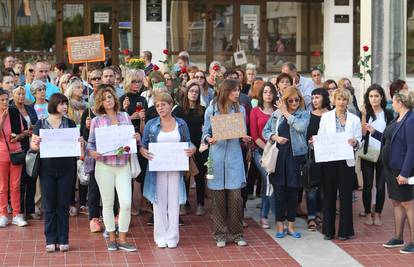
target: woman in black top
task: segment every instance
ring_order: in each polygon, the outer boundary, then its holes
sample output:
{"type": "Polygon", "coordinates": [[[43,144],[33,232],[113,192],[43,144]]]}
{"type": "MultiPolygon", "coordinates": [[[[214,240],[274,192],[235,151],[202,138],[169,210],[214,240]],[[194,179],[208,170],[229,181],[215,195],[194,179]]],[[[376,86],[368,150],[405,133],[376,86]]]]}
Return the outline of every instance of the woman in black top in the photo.
{"type": "MultiPolygon", "coordinates": [[[[378,226],[382,225],[381,214],[383,209],[385,198],[385,179],[383,173],[383,165],[381,161],[373,162],[361,159],[361,168],[363,179],[363,198],[364,212],[359,215],[366,215],[366,224],[370,226],[374,224],[378,226]],[[376,195],[375,210],[371,212],[372,190],[374,178],[374,174],[375,172],[376,190],[376,195]]],[[[367,129],[368,124],[378,131],[383,132],[385,128],[393,119],[393,114],[386,110],[386,97],[383,88],[377,84],[372,84],[368,89],[364,96],[364,105],[361,109],[362,117],[362,131],[364,144],[363,151],[365,153],[367,152],[369,147],[380,150],[381,146],[380,141],[373,139],[370,133],[367,129]]]]}
{"type": "MultiPolygon", "coordinates": [[[[308,218],[308,231],[315,231],[317,226],[317,217],[319,217],[318,223],[320,222],[320,218],[318,214],[321,210],[322,203],[321,202],[321,192],[320,188],[323,177],[322,167],[320,163],[314,163],[314,154],[312,146],[308,146],[311,149],[308,153],[308,157],[312,160],[312,164],[310,165],[308,187],[306,190],[308,218]]],[[[317,88],[312,91],[312,103],[313,111],[311,112],[310,121],[307,130],[307,139],[309,143],[312,143],[313,136],[318,134],[319,126],[322,114],[329,111],[330,103],[329,94],[325,89],[321,88],[317,88]]]]}
{"type": "MultiPolygon", "coordinates": [[[[202,131],[202,127],[204,123],[204,116],[205,108],[200,103],[200,94],[201,92],[199,84],[196,80],[191,80],[187,86],[183,100],[182,105],[178,107],[181,118],[185,120],[189,128],[191,142],[198,148],[200,147],[202,131]]],[[[203,163],[207,160],[207,152],[200,153],[198,149],[194,156],[195,162],[199,170],[199,174],[195,176],[197,199],[197,206],[196,215],[201,216],[205,214],[204,204],[205,186],[204,178],[206,173],[206,168],[203,163]]],[[[187,177],[186,181],[187,197],[188,199],[189,189],[189,185],[191,177],[187,177]]],[[[189,208],[189,202],[185,205],[189,208]]]]}
{"type": "MultiPolygon", "coordinates": [[[[73,183],[73,175],[76,171],[76,157],[66,157],[62,158],[41,158],[39,174],[42,193],[42,201],[44,212],[44,222],[46,241],[46,252],[53,252],[57,249],[63,252],[69,251],[68,239],[69,237],[69,207],[73,183]]],[[[55,93],[50,97],[48,107],[49,117],[38,121],[34,128],[31,146],[32,149],[38,151],[40,148],[41,139],[39,136],[40,129],[76,128],[75,122],[65,117],[68,107],[68,99],[62,93],[55,93]]],[[[85,142],[80,137],[80,144],[82,148],[85,142]]]]}

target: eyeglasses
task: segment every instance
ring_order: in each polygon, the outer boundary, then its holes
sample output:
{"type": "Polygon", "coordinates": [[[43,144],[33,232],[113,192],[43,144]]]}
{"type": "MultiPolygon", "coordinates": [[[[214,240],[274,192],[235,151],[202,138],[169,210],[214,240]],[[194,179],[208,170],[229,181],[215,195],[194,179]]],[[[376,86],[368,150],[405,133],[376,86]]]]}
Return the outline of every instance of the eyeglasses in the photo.
{"type": "Polygon", "coordinates": [[[138,84],[136,83],[141,83],[144,81],[140,80],[131,80],[131,85],[133,83],[138,84]]]}
{"type": "Polygon", "coordinates": [[[202,76],[194,76],[195,79],[204,79],[206,77],[202,76]]]}
{"type": "Polygon", "coordinates": [[[94,77],[90,79],[93,81],[101,80],[101,77],[94,77]]]}
{"type": "Polygon", "coordinates": [[[189,93],[197,94],[198,96],[199,92],[198,90],[197,90],[189,90],[189,93]]]}
{"type": "Polygon", "coordinates": [[[298,103],[299,103],[300,99],[301,98],[296,98],[292,99],[288,99],[287,101],[289,104],[298,103]]]}
{"type": "Polygon", "coordinates": [[[43,91],[46,91],[46,88],[42,87],[41,88],[37,88],[36,91],[41,91],[39,92],[43,91]]]}

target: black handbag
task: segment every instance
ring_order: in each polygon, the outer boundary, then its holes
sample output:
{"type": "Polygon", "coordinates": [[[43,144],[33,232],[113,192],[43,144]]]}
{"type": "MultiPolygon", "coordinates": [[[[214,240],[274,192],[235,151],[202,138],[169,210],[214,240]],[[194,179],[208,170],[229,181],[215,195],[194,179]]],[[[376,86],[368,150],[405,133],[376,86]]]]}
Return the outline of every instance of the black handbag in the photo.
{"type": "Polygon", "coordinates": [[[40,155],[38,151],[36,151],[29,149],[25,157],[26,165],[26,170],[25,170],[28,176],[32,178],[36,178],[37,177],[39,173],[40,163],[40,155]]]}
{"type": "Polygon", "coordinates": [[[304,162],[300,165],[300,173],[301,185],[304,189],[308,191],[312,186],[312,180],[311,182],[312,176],[312,168],[314,163],[315,165],[314,155],[311,149],[309,148],[304,162]]]}
{"type": "Polygon", "coordinates": [[[3,130],[2,129],[3,137],[4,135],[6,145],[9,153],[11,163],[14,165],[21,165],[25,163],[25,158],[26,154],[25,151],[22,150],[14,152],[10,152],[10,149],[7,140],[7,138],[3,130]]]}

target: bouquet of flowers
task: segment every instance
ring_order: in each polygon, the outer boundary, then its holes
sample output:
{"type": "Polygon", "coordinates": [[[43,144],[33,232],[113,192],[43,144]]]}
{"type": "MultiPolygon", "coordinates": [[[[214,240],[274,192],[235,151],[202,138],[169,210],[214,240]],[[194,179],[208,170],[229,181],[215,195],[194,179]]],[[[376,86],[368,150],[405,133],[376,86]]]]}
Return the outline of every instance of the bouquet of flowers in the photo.
{"type": "Polygon", "coordinates": [[[145,63],[144,59],[140,58],[130,58],[126,64],[127,67],[131,69],[144,69],[145,67],[145,63]]]}
{"type": "Polygon", "coordinates": [[[173,67],[173,63],[172,63],[170,51],[168,49],[164,49],[163,51],[163,55],[164,54],[166,58],[163,60],[159,60],[160,63],[164,64],[165,68],[170,72],[172,71],[173,67]]]}
{"type": "Polygon", "coordinates": [[[207,160],[204,164],[207,168],[207,173],[206,178],[209,179],[214,179],[213,170],[213,162],[210,156],[209,156],[207,160]]]}
{"type": "Polygon", "coordinates": [[[124,146],[126,147],[119,147],[115,152],[116,155],[119,156],[125,153],[128,153],[130,151],[130,147],[128,146],[124,146]]]}

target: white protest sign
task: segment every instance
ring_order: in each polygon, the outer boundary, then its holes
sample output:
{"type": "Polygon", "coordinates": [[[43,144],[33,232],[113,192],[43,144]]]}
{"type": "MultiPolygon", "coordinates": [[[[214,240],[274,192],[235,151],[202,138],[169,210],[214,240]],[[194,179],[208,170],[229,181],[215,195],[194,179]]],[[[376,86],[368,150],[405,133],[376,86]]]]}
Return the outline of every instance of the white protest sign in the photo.
{"type": "Polygon", "coordinates": [[[106,156],[112,155],[116,155],[116,150],[122,147],[129,146],[130,148],[129,153],[137,153],[137,149],[136,140],[132,137],[135,133],[133,125],[111,125],[113,126],[95,128],[96,144],[97,152],[106,156]]]}
{"type": "Polygon", "coordinates": [[[317,135],[313,136],[314,144],[315,158],[315,162],[327,162],[334,161],[351,159],[355,159],[354,152],[352,146],[348,144],[348,140],[350,137],[348,133],[343,132],[341,133],[329,134],[317,135]]]}
{"type": "Polygon", "coordinates": [[[181,142],[179,143],[149,143],[149,150],[153,155],[153,159],[149,161],[149,171],[189,171],[189,159],[186,155],[184,150],[190,147],[187,142],[181,142]]]}
{"type": "Polygon", "coordinates": [[[40,129],[39,133],[41,138],[40,147],[40,158],[49,158],[70,157],[74,157],[81,156],[81,148],[80,143],[78,140],[80,136],[79,128],[64,128],[62,129],[40,129]]]}

